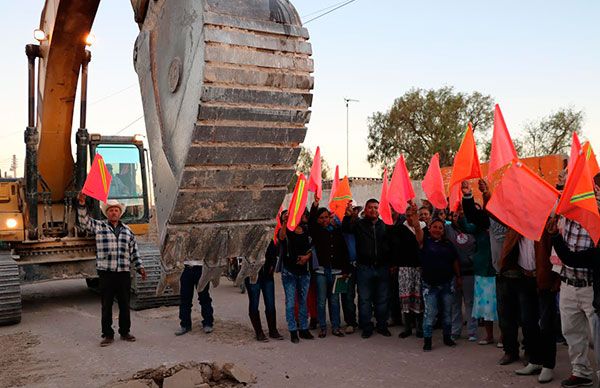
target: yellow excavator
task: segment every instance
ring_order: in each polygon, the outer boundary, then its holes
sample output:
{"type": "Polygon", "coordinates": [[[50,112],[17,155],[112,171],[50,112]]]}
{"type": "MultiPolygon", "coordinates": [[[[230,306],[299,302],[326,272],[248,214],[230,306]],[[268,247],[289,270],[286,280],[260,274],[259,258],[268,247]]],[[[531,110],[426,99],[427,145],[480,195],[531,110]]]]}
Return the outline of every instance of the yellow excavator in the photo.
{"type": "MultiPolygon", "coordinates": [[[[141,137],[107,136],[89,133],[86,127],[87,78],[91,55],[85,45],[101,0],[47,0],[35,35],[39,43],[26,45],[29,68],[28,121],[24,136],[26,152],[24,179],[0,179],[0,325],[21,321],[21,284],[68,278],[86,278],[91,285],[96,277],[94,241],[77,226],[74,204],[95,153],[101,154],[113,177],[109,197],[127,204],[124,221],[141,237],[140,250],[149,276],[146,281],[132,273],[132,307],[138,309],[178,302],[178,278],[186,258],[205,261],[200,287],[218,279],[229,257],[245,256],[250,274],[258,268],[273,227],[272,221],[285,193],[310,116],[313,65],[308,33],[291,3],[286,0],[130,0],[140,32],[134,46],[133,61],[140,82],[149,154],[141,137]],[[80,122],[75,134],[75,159],[71,150],[73,118],[78,83],[80,92],[80,122]]],[[[89,200],[88,209],[95,217],[101,217],[97,201],[89,200]]]]}

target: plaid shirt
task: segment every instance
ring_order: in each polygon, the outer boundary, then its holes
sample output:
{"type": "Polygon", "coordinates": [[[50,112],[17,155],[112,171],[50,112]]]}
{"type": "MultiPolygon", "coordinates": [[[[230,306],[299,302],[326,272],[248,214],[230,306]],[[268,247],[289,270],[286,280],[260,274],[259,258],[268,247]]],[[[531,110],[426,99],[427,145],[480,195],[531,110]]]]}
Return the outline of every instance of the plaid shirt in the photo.
{"type": "Polygon", "coordinates": [[[126,272],[130,272],[130,263],[134,264],[136,271],[143,267],[138,251],[137,243],[134,234],[129,227],[119,222],[120,229],[117,237],[116,231],[108,221],[104,220],[96,220],[90,217],[84,207],[78,207],[78,219],[81,226],[87,231],[95,235],[97,254],[96,268],[101,271],[126,272]]]}
{"type": "MultiPolygon", "coordinates": [[[[565,224],[562,235],[569,249],[574,252],[578,252],[595,246],[589,234],[578,222],[564,218],[565,224]]],[[[574,268],[564,265],[563,266],[560,275],[572,280],[581,280],[592,281],[592,271],[586,268],[574,268]]]]}

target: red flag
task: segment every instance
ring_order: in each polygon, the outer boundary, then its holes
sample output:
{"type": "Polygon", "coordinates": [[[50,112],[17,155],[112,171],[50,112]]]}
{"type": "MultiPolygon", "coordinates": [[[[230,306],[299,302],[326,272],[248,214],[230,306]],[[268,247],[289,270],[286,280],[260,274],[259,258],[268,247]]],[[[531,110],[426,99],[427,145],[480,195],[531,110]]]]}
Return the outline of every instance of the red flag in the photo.
{"type": "Polygon", "coordinates": [[[487,205],[486,209],[496,216],[502,222],[527,238],[538,241],[541,237],[548,218],[558,199],[559,192],[527,167],[519,162],[514,161],[504,174],[487,205]]]}
{"type": "Polygon", "coordinates": [[[332,183],[332,186],[330,191],[329,200],[329,207],[331,211],[332,209],[332,205],[333,199],[337,190],[337,189],[339,182],[339,167],[340,166],[336,165],[334,176],[332,183]]]}
{"type": "Polygon", "coordinates": [[[432,158],[428,169],[422,182],[422,186],[427,198],[436,209],[444,209],[448,206],[448,202],[446,196],[443,179],[439,163],[439,155],[437,152],[432,158]]]}
{"type": "Polygon", "coordinates": [[[306,208],[307,196],[307,185],[306,178],[303,173],[300,173],[294,190],[288,210],[287,230],[294,231],[301,221],[302,216],[306,208]]]}
{"type": "Polygon", "coordinates": [[[504,119],[502,113],[498,104],[496,103],[494,117],[494,126],[488,174],[488,179],[492,179],[493,173],[512,162],[513,159],[518,159],[516,151],[509,133],[504,119]]]}
{"type": "Polygon", "coordinates": [[[570,154],[570,156],[567,169],[568,173],[572,173],[574,165],[582,149],[580,141],[576,132],[573,132],[572,143],[570,154]]]}
{"type": "Polygon", "coordinates": [[[453,168],[449,186],[450,190],[450,211],[456,211],[462,198],[462,194],[460,187],[462,181],[475,178],[480,178],[482,177],[479,160],[471,123],[469,123],[467,130],[464,136],[457,154],[455,155],[453,168]],[[455,187],[457,184],[458,188],[455,187]]]}
{"type": "Polygon", "coordinates": [[[589,142],[585,142],[572,168],[569,173],[567,181],[556,211],[557,214],[561,214],[568,218],[578,222],[586,229],[596,244],[600,239],[600,216],[594,190],[594,176],[600,172],[594,153],[589,142]]]}
{"type": "Polygon", "coordinates": [[[379,206],[379,214],[384,223],[388,225],[392,225],[393,221],[390,206],[388,199],[388,185],[387,168],[384,168],[382,187],[379,206]]]}
{"type": "Polygon", "coordinates": [[[331,195],[333,195],[332,201],[330,203],[330,208],[333,213],[341,220],[343,219],[348,202],[352,201],[352,194],[350,188],[349,181],[346,175],[341,181],[340,181],[335,193],[331,195]]]}
{"type": "Polygon", "coordinates": [[[107,168],[101,155],[97,153],[94,158],[92,165],[82,189],[82,193],[87,195],[100,201],[106,202],[108,198],[112,177],[107,168]]]}
{"type": "Polygon", "coordinates": [[[406,213],[407,203],[410,200],[415,198],[415,194],[403,155],[400,155],[396,163],[389,188],[389,194],[388,196],[390,205],[399,213],[402,214],[406,213]]]}
{"type": "Polygon", "coordinates": [[[314,192],[317,198],[321,199],[322,195],[322,173],[321,164],[320,147],[317,147],[310,173],[309,177],[308,186],[307,185],[308,191],[314,192]]]}
{"type": "Polygon", "coordinates": [[[283,204],[281,204],[278,212],[276,218],[276,225],[273,237],[273,241],[276,246],[278,242],[278,234],[282,227],[280,217],[283,210],[283,204]]]}

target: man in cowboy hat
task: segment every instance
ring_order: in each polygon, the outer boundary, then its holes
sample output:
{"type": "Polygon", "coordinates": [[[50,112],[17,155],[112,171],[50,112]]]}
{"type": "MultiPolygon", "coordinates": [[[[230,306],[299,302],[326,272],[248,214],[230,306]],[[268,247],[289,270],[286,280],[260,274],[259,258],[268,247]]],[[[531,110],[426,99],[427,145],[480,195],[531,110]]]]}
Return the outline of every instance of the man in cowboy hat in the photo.
{"type": "Polygon", "coordinates": [[[143,281],[147,277],[139,255],[135,236],[129,227],[120,221],[121,217],[125,211],[125,205],[113,200],[109,200],[100,206],[102,212],[108,220],[96,220],[88,216],[85,204],[86,194],[80,193],[78,197],[79,204],[78,209],[78,218],[80,226],[89,232],[95,235],[97,256],[96,266],[99,277],[102,305],[102,337],[101,346],[109,346],[114,340],[114,331],[112,327],[112,312],[113,300],[116,295],[119,308],[119,333],[122,340],[131,342],[135,341],[135,337],[130,334],[130,312],[129,307],[131,278],[129,265],[134,264],[136,270],[141,276],[143,281]]]}

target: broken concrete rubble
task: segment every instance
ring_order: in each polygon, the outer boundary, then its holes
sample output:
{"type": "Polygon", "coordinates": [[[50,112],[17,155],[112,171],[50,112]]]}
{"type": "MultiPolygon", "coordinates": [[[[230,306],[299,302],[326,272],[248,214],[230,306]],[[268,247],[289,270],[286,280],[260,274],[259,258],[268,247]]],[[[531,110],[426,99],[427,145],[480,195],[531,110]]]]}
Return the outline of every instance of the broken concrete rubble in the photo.
{"type": "Polygon", "coordinates": [[[156,368],[150,368],[135,373],[131,379],[123,381],[110,385],[111,387],[126,388],[143,388],[147,387],[172,388],[235,388],[242,387],[256,382],[256,377],[249,371],[232,363],[202,362],[190,361],[169,366],[167,365],[162,365],[156,368]]]}

